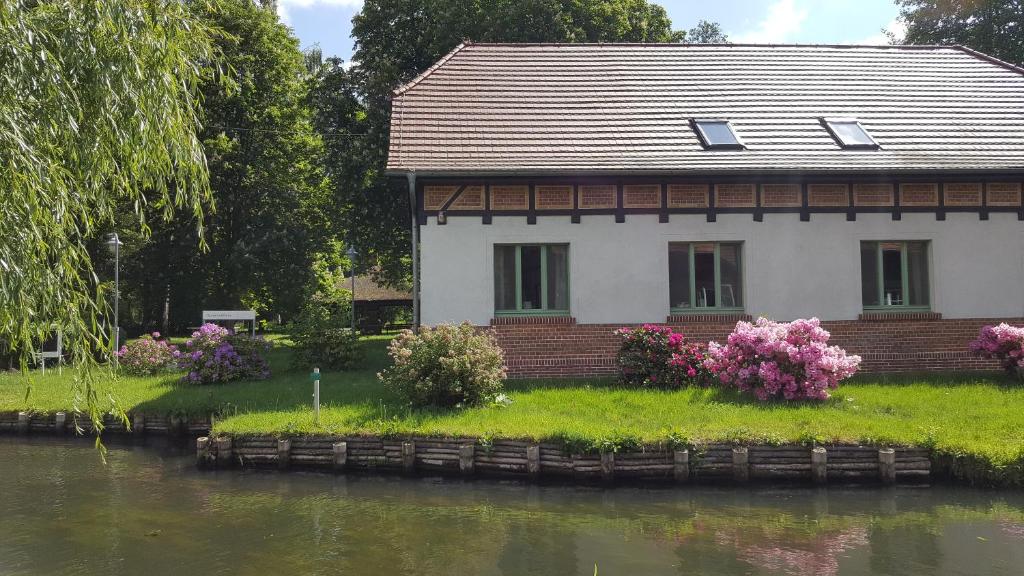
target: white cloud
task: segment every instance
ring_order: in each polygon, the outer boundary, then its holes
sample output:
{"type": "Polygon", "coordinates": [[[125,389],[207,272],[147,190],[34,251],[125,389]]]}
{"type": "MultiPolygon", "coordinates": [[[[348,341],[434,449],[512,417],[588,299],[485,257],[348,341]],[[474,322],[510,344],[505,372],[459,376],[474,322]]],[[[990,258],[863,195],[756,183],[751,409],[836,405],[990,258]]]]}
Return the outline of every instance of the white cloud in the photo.
{"type": "MultiPolygon", "coordinates": [[[[905,36],[907,28],[906,22],[897,17],[888,23],[883,29],[893,34],[897,40],[902,40],[905,36]]],[[[890,41],[889,37],[880,30],[878,33],[861,39],[853,44],[870,45],[888,45],[890,41]]]]}
{"type": "Polygon", "coordinates": [[[307,8],[315,6],[337,6],[350,7],[358,9],[362,8],[363,0],[277,0],[277,12],[282,23],[290,24],[290,16],[289,12],[290,8],[307,8]]]}
{"type": "Polygon", "coordinates": [[[730,40],[736,43],[783,43],[789,41],[792,35],[799,31],[808,14],[807,10],[796,6],[795,0],[779,0],[768,7],[768,13],[765,18],[756,25],[755,29],[739,34],[730,34],[730,40]]]}

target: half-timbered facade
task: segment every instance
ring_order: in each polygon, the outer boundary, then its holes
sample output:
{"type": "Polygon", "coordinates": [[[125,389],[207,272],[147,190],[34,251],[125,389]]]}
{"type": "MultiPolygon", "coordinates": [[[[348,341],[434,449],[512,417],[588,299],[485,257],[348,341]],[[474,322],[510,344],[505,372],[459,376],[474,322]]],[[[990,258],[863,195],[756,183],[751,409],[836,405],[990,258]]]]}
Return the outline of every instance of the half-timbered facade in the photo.
{"type": "Polygon", "coordinates": [[[966,344],[984,323],[1024,320],[1024,70],[960,47],[910,47],[465,44],[394,94],[389,173],[407,178],[413,203],[418,317],[425,324],[466,321],[496,329],[513,375],[550,375],[612,371],[617,326],[667,322],[698,339],[724,338],[737,319],[763,315],[779,319],[818,316],[833,333],[833,340],[863,357],[868,370],[966,369],[985,365],[967,355],[966,344]]]}

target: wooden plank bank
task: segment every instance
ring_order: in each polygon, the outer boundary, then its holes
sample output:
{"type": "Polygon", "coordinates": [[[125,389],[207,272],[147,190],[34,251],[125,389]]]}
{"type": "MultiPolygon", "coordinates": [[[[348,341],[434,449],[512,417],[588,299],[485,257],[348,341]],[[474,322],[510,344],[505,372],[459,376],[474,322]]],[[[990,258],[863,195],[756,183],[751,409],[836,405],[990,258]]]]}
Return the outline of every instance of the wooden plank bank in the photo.
{"type": "MultiPolygon", "coordinates": [[[[129,434],[138,436],[150,434],[160,436],[195,436],[208,434],[212,428],[213,416],[201,417],[185,417],[180,415],[128,413],[129,427],[123,421],[109,414],[105,415],[103,421],[104,426],[103,434],[129,434]]],[[[22,412],[0,412],[0,433],[74,434],[77,426],[86,434],[91,434],[93,430],[91,421],[85,417],[78,417],[77,422],[73,413],[63,412],[45,413],[24,411],[22,412]]]]}
{"type": "Polygon", "coordinates": [[[555,444],[505,440],[482,443],[476,438],[418,438],[396,439],[376,437],[298,437],[283,439],[272,436],[198,437],[197,441],[197,465],[209,468],[261,467],[318,469],[339,471],[358,470],[473,476],[501,476],[537,480],[544,478],[586,482],[642,481],[689,482],[746,482],[883,483],[927,483],[931,477],[930,451],[923,448],[896,448],[850,445],[809,446],[797,445],[767,446],[738,446],[719,444],[669,450],[574,454],[555,444]]]}

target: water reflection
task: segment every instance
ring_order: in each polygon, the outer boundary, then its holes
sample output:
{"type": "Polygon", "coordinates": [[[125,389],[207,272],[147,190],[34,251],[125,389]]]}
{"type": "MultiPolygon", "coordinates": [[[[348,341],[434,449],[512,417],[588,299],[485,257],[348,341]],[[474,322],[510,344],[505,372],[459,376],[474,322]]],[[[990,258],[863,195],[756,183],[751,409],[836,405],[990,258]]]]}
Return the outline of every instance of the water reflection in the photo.
{"type": "Polygon", "coordinates": [[[804,575],[887,574],[1020,574],[1024,561],[1024,495],[938,487],[929,489],[810,489],[622,488],[608,490],[500,482],[309,474],[197,472],[187,451],[137,447],[112,447],[107,467],[101,465],[89,444],[0,438],[0,574],[339,574],[549,575],[592,574],[596,562],[602,574],[781,574],[804,575]]]}

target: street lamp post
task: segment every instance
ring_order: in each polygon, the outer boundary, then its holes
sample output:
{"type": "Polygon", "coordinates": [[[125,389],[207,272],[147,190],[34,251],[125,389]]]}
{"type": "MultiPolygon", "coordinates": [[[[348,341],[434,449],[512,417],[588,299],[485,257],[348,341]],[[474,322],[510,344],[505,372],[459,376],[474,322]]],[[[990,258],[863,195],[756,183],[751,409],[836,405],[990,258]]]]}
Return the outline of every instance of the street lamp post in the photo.
{"type": "Polygon", "coordinates": [[[350,273],[351,277],[351,330],[355,334],[356,326],[355,289],[355,261],[357,253],[353,246],[350,245],[347,251],[347,255],[350,261],[350,265],[351,269],[350,273]]]}
{"type": "Polygon", "coordinates": [[[107,244],[114,254],[115,262],[114,276],[115,280],[114,301],[114,349],[113,362],[117,364],[117,353],[120,349],[119,340],[119,265],[119,249],[122,244],[117,233],[115,232],[108,235],[107,244]]]}

